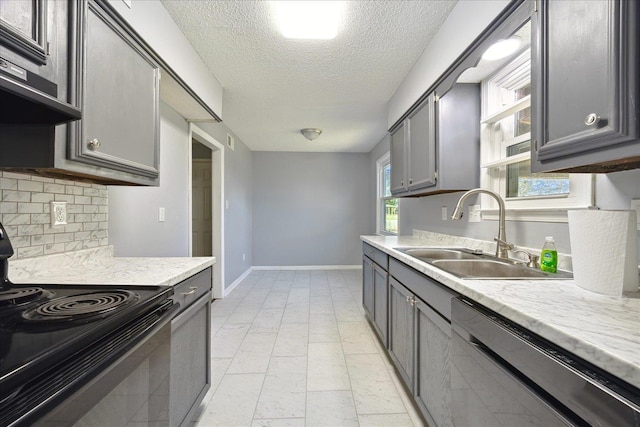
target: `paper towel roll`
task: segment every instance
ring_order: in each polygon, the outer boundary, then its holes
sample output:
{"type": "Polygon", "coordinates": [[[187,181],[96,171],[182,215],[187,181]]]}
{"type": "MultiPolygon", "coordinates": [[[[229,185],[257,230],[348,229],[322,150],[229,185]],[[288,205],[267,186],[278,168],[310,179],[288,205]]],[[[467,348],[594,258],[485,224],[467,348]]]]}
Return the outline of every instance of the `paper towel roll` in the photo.
{"type": "Polygon", "coordinates": [[[636,239],[636,216],[635,211],[591,210],[569,210],[568,215],[573,271],[575,282],[578,286],[591,291],[612,296],[622,296],[623,292],[631,292],[638,291],[638,265],[636,239]]]}

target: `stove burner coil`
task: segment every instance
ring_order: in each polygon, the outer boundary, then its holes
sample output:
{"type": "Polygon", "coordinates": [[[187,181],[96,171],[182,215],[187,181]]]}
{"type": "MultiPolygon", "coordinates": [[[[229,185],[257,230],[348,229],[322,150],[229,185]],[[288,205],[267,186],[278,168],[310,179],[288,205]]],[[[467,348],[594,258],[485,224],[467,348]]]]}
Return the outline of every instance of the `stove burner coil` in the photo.
{"type": "Polygon", "coordinates": [[[130,291],[122,290],[112,290],[114,291],[94,292],[57,298],[46,302],[22,313],[22,317],[28,321],[70,321],[91,318],[91,317],[102,318],[111,313],[134,303],[139,299],[138,295],[130,291]]]}
{"type": "Polygon", "coordinates": [[[31,301],[43,298],[48,298],[52,296],[52,293],[39,287],[31,287],[27,288],[14,288],[2,291],[0,291],[0,307],[15,306],[31,301]]]}

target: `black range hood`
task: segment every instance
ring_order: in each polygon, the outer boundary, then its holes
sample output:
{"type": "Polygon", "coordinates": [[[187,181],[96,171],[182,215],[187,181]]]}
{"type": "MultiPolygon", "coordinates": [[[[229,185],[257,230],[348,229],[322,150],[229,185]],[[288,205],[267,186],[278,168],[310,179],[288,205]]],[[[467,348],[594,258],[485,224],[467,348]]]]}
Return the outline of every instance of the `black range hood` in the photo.
{"type": "Polygon", "coordinates": [[[14,124],[55,125],[79,119],[81,118],[81,112],[78,108],[57,99],[57,85],[31,72],[18,67],[0,57],[0,124],[14,124]]]}

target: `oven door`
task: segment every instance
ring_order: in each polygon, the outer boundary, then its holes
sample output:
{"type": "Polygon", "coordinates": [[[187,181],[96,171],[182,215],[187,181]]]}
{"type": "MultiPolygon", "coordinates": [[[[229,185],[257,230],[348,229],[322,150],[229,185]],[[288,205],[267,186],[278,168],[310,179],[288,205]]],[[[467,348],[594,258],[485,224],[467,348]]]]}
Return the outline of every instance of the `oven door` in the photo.
{"type": "Polygon", "coordinates": [[[169,382],[171,343],[171,321],[178,308],[175,304],[172,309],[168,310],[138,344],[110,365],[99,374],[35,424],[39,426],[51,427],[72,426],[125,426],[129,425],[144,426],[169,426],[169,382]]]}

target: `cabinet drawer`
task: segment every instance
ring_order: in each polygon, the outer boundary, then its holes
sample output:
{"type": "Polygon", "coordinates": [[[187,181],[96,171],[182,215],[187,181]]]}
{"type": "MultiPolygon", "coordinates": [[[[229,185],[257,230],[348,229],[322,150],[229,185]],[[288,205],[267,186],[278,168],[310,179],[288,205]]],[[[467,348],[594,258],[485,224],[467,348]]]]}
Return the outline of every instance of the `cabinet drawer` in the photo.
{"type": "Polygon", "coordinates": [[[180,304],[180,312],[183,311],[211,289],[212,285],[212,269],[209,267],[174,286],[174,295],[173,297],[174,303],[180,304]]]}
{"type": "Polygon", "coordinates": [[[427,303],[446,319],[450,321],[451,317],[451,298],[459,295],[444,286],[391,257],[389,262],[389,274],[394,277],[408,289],[421,299],[427,303]]]}
{"type": "Polygon", "coordinates": [[[388,270],[388,255],[384,252],[366,243],[363,243],[363,253],[381,267],[385,270],[388,270]]]}

